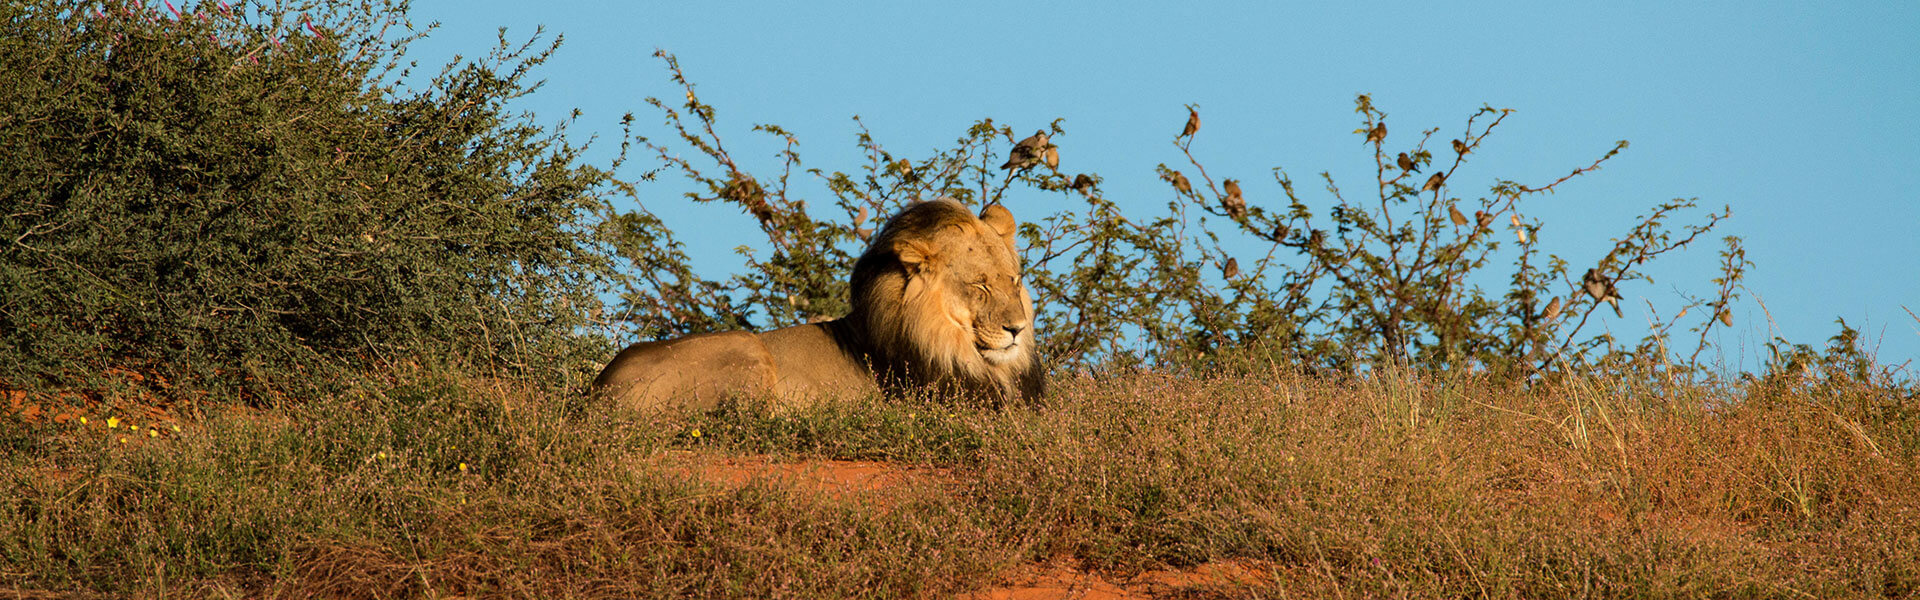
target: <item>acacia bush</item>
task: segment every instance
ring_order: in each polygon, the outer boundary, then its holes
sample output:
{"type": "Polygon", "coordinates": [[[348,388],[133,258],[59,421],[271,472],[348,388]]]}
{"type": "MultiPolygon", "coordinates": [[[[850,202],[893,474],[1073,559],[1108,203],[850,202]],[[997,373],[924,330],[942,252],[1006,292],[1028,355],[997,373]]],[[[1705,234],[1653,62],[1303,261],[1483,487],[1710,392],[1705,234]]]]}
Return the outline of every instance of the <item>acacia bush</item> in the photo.
{"type": "Polygon", "coordinates": [[[575,331],[598,300],[595,283],[611,275],[612,262],[594,243],[608,172],[581,162],[581,147],[505,105],[535,87],[526,76],[553,48],[503,44],[477,60],[455,62],[417,88],[408,86],[404,50],[419,35],[406,20],[406,5],[380,2],[203,2],[183,9],[131,1],[37,0],[0,5],[0,150],[0,389],[34,388],[86,380],[110,371],[218,390],[260,390],[309,384],[385,361],[458,360],[543,372],[578,363],[569,357],[605,348],[605,342],[575,331]]]}
{"type": "MultiPolygon", "coordinates": [[[[1636,343],[1588,332],[1586,325],[1611,292],[1586,293],[1591,277],[1605,290],[1647,279],[1640,269],[1661,256],[1691,246],[1714,230],[1731,211],[1699,213],[1692,199],[1656,203],[1593,262],[1579,265],[1542,247],[1546,224],[1524,216],[1525,202],[1596,170],[1628,145],[1624,141],[1557,180],[1528,184],[1500,178],[1481,195],[1455,184],[1510,111],[1485,106],[1467,117],[1461,136],[1436,149],[1438,128],[1390,138],[1385,113],[1363,94],[1355,106],[1376,174],[1361,198],[1344,190],[1324,171],[1325,201],[1300,195],[1287,171],[1276,168],[1267,188],[1210,173],[1193,144],[1207,132],[1181,132],[1172,142],[1184,165],[1157,169],[1171,187],[1161,214],[1130,214],[1103,192],[1098,173],[1068,173],[1046,165],[1001,171],[1003,154],[1024,131],[987,119],[972,124],[951,146],[923,157],[894,154],[862,127],[858,140],[867,160],[849,171],[802,167],[796,138],[775,124],[752,127],[785,143],[773,175],[756,175],[728,149],[715,108],[703,101],[672,55],[659,52],[673,80],[685,93],[684,103],[648,98],[673,134],[664,141],[636,137],[667,169],[687,179],[691,202],[732,204],[757,223],[765,244],[740,247],[746,262],[738,275],[710,280],[694,272],[671,232],[645,207],[614,221],[615,249],[637,268],[611,325],[643,338],[739,327],[775,327],[837,316],[845,310],[844,276],[878,219],[917,199],[950,196],[973,205],[1003,201],[1010,191],[1051,194],[1081,201],[1085,207],[1038,215],[1022,209],[1028,283],[1035,293],[1043,352],[1052,364],[1069,368],[1194,367],[1276,361],[1319,371],[1389,365],[1533,375],[1576,367],[1698,373],[1709,329],[1731,323],[1725,307],[1739,296],[1747,262],[1738,238],[1727,236],[1714,292],[1696,298],[1636,343]],[[808,203],[793,178],[797,171],[824,181],[832,203],[808,203]],[[1674,328],[1691,313],[1692,353],[1671,348],[1674,328]],[[1496,261],[1511,261],[1503,286],[1483,288],[1496,261]],[[1251,246],[1258,254],[1233,256],[1251,246]]],[[[1056,146],[1067,132],[1057,120],[1043,130],[1056,146]]]]}

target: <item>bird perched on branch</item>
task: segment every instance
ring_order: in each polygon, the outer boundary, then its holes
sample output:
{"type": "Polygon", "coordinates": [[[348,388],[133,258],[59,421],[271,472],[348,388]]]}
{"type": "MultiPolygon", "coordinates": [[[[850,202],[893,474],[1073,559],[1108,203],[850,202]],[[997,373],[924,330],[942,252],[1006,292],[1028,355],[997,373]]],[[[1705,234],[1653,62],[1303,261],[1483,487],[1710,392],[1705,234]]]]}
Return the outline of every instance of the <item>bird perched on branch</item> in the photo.
{"type": "Polygon", "coordinates": [[[1057,146],[1050,144],[1045,147],[1042,153],[1042,162],[1051,170],[1057,172],[1060,162],[1059,152],[1057,146]]]}
{"type": "Polygon", "coordinates": [[[1624,317],[1618,302],[1621,298],[1614,283],[1607,277],[1594,268],[1590,268],[1583,277],[1584,290],[1597,302],[1604,301],[1610,304],[1618,317],[1624,317]]]}
{"type": "Polygon", "coordinates": [[[1396,158],[1396,163],[1399,168],[1405,172],[1418,172],[1417,164],[1407,153],[1401,152],[1396,158]]]}
{"type": "Polygon", "coordinates": [[[1463,213],[1455,206],[1449,205],[1448,208],[1451,222],[1456,226],[1463,226],[1468,224],[1469,222],[1463,213]]]}
{"type": "Polygon", "coordinates": [[[1234,279],[1241,273],[1236,258],[1229,257],[1222,266],[1222,270],[1223,278],[1228,279],[1234,279]]]}
{"type": "Polygon", "coordinates": [[[1238,220],[1244,217],[1246,210],[1246,204],[1243,198],[1241,189],[1237,181],[1232,179],[1226,179],[1222,185],[1227,194],[1222,200],[1223,207],[1231,218],[1238,220]]]}
{"type": "Polygon", "coordinates": [[[1191,192],[1191,185],[1188,179],[1178,171],[1170,171],[1169,176],[1165,177],[1179,193],[1185,194],[1191,192]]]}
{"type": "Polygon", "coordinates": [[[1084,196],[1090,196],[1092,188],[1095,184],[1094,179],[1088,175],[1083,173],[1077,174],[1069,188],[1079,191],[1084,196]]]}
{"type": "Polygon", "coordinates": [[[1049,136],[1042,129],[1032,136],[1017,143],[1010,152],[1008,159],[1000,168],[1025,170],[1039,164],[1046,149],[1050,147],[1049,136]]]}
{"type": "Polygon", "coordinates": [[[1544,311],[1541,317],[1541,322],[1549,324],[1557,321],[1562,311],[1562,301],[1560,297],[1554,297],[1544,311]]]}
{"type": "Polygon", "coordinates": [[[1445,177],[1442,173],[1436,172],[1431,175],[1422,186],[1421,191],[1430,191],[1437,190],[1444,183],[1445,177]]]}
{"type": "Polygon", "coordinates": [[[1190,137],[1196,134],[1201,125],[1201,120],[1193,106],[1188,106],[1190,114],[1184,127],[1180,137],[1190,137]]]}
{"type": "Polygon", "coordinates": [[[1365,143],[1378,143],[1383,142],[1387,134],[1387,128],[1383,121],[1377,124],[1367,132],[1365,143]]]}
{"type": "Polygon", "coordinates": [[[1463,156],[1471,151],[1470,150],[1469,146],[1460,140],[1455,139],[1451,141],[1452,147],[1457,154],[1463,156]]]}

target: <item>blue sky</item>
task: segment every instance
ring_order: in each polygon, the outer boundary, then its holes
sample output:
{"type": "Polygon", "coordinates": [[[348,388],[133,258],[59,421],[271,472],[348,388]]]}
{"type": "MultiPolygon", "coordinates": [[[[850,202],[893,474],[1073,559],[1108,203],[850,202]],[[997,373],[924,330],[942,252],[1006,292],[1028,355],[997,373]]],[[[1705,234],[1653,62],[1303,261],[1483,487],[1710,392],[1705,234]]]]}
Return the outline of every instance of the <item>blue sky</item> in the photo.
{"type": "MultiPolygon", "coordinates": [[[[1371,157],[1354,134],[1353,95],[1366,92],[1389,114],[1393,144],[1436,126],[1443,144],[1482,103],[1515,110],[1455,185],[1459,196],[1476,197],[1497,178],[1542,184],[1590,162],[1623,138],[1633,146],[1601,171],[1527,203],[1527,214],[1545,220],[1542,247],[1572,261],[1576,275],[1651,206],[1670,198],[1698,198],[1704,209],[1733,208],[1721,232],[1747,239],[1750,292],[1719,341],[1726,361],[1751,368],[1762,343],[1775,336],[1817,345],[1837,330],[1836,316],[1863,330],[1888,364],[1920,358],[1920,325],[1902,307],[1920,313],[1920,150],[1920,3],[1640,2],[1556,6],[1534,2],[1458,6],[1432,2],[1151,4],[1012,2],[938,3],[518,2],[426,0],[414,5],[414,19],[441,27],[409,54],[426,66],[491,47],[499,27],[521,40],[543,25],[566,43],[540,75],[547,86],[518,106],[552,121],[581,108],[574,132],[616,135],[619,116],[633,111],[647,136],[665,136],[644,96],[678,97],[653,50],[673,52],[719,116],[734,153],[764,157],[768,169],[778,146],[747,131],[755,123],[775,123],[796,132],[809,167],[850,170],[856,163],[854,114],[862,117],[880,142],[899,154],[922,155],[959,137],[970,123],[985,116],[1027,132],[1061,117],[1070,134],[1057,138],[1066,172],[1098,172],[1107,196],[1146,215],[1171,198],[1152,167],[1183,160],[1169,142],[1185,119],[1184,103],[1199,104],[1206,124],[1193,148],[1213,174],[1246,179],[1249,202],[1280,201],[1269,170],[1285,166],[1309,201],[1327,199],[1311,181],[1323,170],[1357,190],[1371,177],[1371,157]]],[[[1678,308],[1677,290],[1709,295],[1718,239],[1647,268],[1656,281],[1626,286],[1627,319],[1604,318],[1604,327],[1629,340],[1646,331],[1645,298],[1668,314],[1678,308]]],[[[686,235],[706,226],[717,230],[692,249],[703,270],[737,265],[731,247],[747,241],[688,209],[664,186],[641,199],[686,235]]],[[[1033,192],[1034,216],[1061,208],[1059,197],[1033,192]]]]}

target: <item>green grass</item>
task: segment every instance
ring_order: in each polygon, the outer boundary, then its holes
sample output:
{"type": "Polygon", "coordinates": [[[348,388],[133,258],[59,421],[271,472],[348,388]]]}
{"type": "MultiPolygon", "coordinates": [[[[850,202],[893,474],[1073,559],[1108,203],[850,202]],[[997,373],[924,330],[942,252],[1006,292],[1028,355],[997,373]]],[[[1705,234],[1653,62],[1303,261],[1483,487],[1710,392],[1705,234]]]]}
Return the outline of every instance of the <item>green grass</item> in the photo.
{"type": "Polygon", "coordinates": [[[619,413],[533,388],[428,372],[347,396],[271,412],[220,411],[160,437],[122,443],[95,418],[89,426],[0,425],[0,586],[27,591],[250,597],[938,597],[983,586],[1016,564],[1064,557],[1115,574],[1236,558],[1271,564],[1276,578],[1250,595],[1442,598],[1735,597],[1914,597],[1920,590],[1920,427],[1912,397],[1868,389],[1740,391],[1580,379],[1523,390],[1480,381],[1388,374],[1339,382],[1273,374],[1198,378],[1140,375],[1098,381],[1064,380],[1042,406],[988,412],[937,401],[830,403],[784,414],[745,404],[678,419],[619,413]],[[663,450],[692,448],[718,454],[873,460],[947,469],[952,483],[902,489],[886,504],[848,501],[767,481],[741,487],[714,485],[655,460],[663,450]]]}

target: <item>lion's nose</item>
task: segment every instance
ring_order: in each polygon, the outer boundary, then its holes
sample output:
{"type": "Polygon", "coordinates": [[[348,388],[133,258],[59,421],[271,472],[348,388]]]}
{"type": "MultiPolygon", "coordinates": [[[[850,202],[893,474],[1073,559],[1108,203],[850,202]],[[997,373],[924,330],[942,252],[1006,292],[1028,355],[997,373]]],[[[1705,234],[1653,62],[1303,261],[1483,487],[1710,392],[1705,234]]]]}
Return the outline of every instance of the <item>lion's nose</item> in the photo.
{"type": "Polygon", "coordinates": [[[1011,336],[1016,337],[1025,329],[1025,325],[1006,325],[1002,327],[1011,336]]]}

